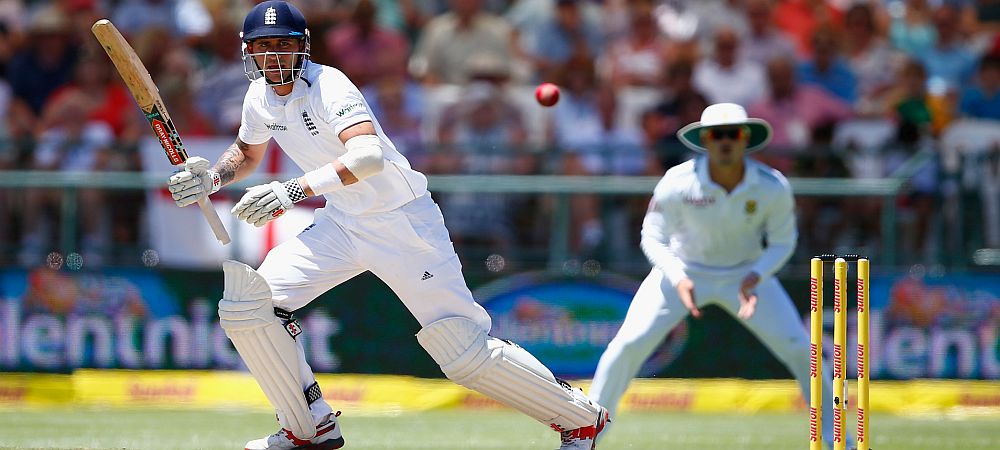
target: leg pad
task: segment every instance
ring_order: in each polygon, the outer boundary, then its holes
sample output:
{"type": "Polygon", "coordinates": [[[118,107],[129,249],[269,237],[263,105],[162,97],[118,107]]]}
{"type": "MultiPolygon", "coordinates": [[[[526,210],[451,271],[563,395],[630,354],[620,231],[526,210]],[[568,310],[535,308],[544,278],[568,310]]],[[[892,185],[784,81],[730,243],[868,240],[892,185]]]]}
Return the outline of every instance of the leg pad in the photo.
{"type": "Polygon", "coordinates": [[[282,420],[282,425],[300,439],[309,439],[315,436],[316,428],[302,387],[297,346],[292,335],[275,314],[271,299],[271,291],[263,277],[247,265],[234,261],[224,261],[223,266],[225,277],[225,287],[222,299],[219,303],[220,324],[282,420]]]}
{"type": "Polygon", "coordinates": [[[548,425],[561,430],[570,430],[593,425],[597,420],[601,408],[583,395],[582,391],[571,388],[568,384],[558,379],[540,362],[522,348],[507,341],[490,337],[476,322],[464,317],[452,317],[436,321],[423,328],[417,335],[418,341],[440,366],[447,377],[459,384],[491,397],[548,425]]]}

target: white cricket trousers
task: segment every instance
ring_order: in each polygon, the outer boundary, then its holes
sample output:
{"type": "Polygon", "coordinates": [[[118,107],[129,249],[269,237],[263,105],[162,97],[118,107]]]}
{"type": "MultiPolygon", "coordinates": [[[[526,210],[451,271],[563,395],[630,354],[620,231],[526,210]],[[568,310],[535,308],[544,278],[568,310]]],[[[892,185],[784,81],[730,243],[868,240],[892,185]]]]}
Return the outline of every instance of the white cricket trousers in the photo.
{"type": "MultiPolygon", "coordinates": [[[[270,251],[258,270],[272,289],[274,306],[290,311],[297,310],[332,288],[366,271],[371,271],[390,287],[422,327],[445,317],[466,317],[478,323],[488,332],[491,328],[491,319],[485,310],[476,302],[467,286],[440,210],[428,193],[395,210],[366,216],[351,216],[333,211],[317,210],[314,225],[270,251]]],[[[314,375],[306,362],[302,345],[298,342],[300,365],[305,389],[314,382],[314,375]]],[[[323,400],[318,400],[309,407],[317,423],[333,409],[323,400]]]]}
{"type": "MultiPolygon", "coordinates": [[[[689,314],[681,302],[676,290],[659,269],[654,268],[641,284],[633,299],[623,324],[601,357],[590,392],[591,398],[614,413],[622,396],[642,365],[675,326],[689,314]]],[[[756,290],[758,297],[755,314],[748,320],[738,319],[782,362],[799,383],[805,398],[809,399],[809,337],[799,314],[791,300],[776,278],[768,277],[759,284],[756,290]]],[[[728,275],[688,273],[694,284],[695,304],[701,308],[711,304],[718,305],[735,318],[739,309],[738,289],[745,272],[739,271],[728,275]]],[[[832,397],[829,364],[824,364],[824,394],[823,430],[824,440],[832,441],[832,410],[830,406],[832,397]]]]}

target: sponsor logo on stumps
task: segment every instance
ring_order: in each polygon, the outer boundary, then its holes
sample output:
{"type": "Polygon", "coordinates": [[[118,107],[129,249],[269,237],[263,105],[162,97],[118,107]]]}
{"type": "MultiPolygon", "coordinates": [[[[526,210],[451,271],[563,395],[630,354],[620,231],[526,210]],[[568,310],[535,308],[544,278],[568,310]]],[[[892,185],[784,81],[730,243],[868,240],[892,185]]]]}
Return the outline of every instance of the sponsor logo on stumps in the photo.
{"type": "Polygon", "coordinates": [[[812,312],[818,312],[819,284],[817,278],[810,278],[810,304],[812,312]]]}
{"type": "Polygon", "coordinates": [[[818,365],[819,351],[816,343],[810,343],[810,377],[814,378],[818,376],[818,365]]]}
{"type": "Polygon", "coordinates": [[[809,407],[810,417],[810,442],[818,442],[819,438],[819,434],[818,430],[819,426],[818,413],[816,408],[809,407]]]}

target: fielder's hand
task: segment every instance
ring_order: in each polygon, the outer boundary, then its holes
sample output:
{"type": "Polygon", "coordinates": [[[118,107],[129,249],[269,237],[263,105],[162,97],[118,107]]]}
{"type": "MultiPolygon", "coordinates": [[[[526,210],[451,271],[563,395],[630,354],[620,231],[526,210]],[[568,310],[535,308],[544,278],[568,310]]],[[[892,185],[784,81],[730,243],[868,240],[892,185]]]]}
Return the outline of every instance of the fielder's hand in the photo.
{"type": "Polygon", "coordinates": [[[695,303],[694,284],[692,280],[688,278],[686,278],[679,281],[676,286],[676,290],[684,307],[687,309],[694,318],[700,318],[701,314],[700,310],[695,303]]]}
{"type": "Polygon", "coordinates": [[[760,281],[760,276],[755,272],[750,272],[741,282],[738,295],[741,305],[737,316],[745,320],[750,318],[755,313],[755,308],[758,298],[755,289],[760,281]]]}
{"type": "Polygon", "coordinates": [[[293,195],[295,201],[299,201],[305,197],[301,192],[301,187],[294,193],[289,193],[289,183],[296,183],[290,188],[294,190],[299,183],[294,179],[284,184],[277,181],[248,188],[247,192],[230,211],[241,220],[259,227],[279,217],[294,206],[293,195]]]}
{"type": "Polygon", "coordinates": [[[176,171],[168,180],[168,189],[176,203],[180,207],[188,206],[217,191],[221,188],[221,178],[217,172],[208,170],[209,161],[200,157],[192,157],[186,160],[184,170],[176,171]]]}

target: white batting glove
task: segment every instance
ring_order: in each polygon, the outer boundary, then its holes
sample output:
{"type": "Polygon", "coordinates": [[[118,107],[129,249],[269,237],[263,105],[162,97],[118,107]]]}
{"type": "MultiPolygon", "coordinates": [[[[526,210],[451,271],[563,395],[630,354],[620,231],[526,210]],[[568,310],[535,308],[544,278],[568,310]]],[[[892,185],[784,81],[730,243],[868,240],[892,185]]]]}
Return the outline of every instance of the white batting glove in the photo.
{"type": "Polygon", "coordinates": [[[276,181],[267,184],[248,188],[247,192],[230,211],[241,220],[259,227],[281,216],[288,210],[294,207],[294,203],[306,198],[304,193],[296,178],[283,183],[276,181]]]}
{"type": "Polygon", "coordinates": [[[209,161],[201,157],[191,157],[185,161],[185,169],[174,173],[168,180],[168,188],[176,204],[181,208],[197,202],[211,194],[217,192],[221,187],[221,177],[216,171],[208,170],[209,161]]]}

